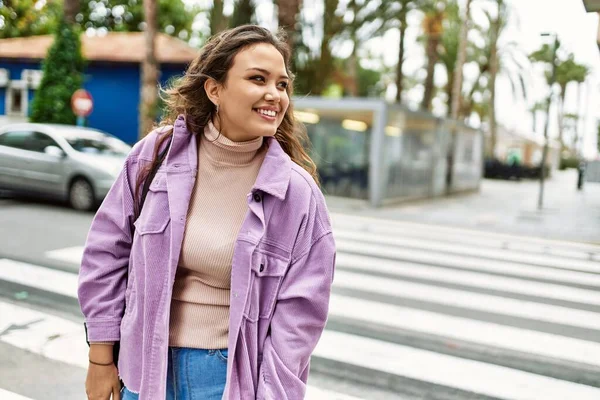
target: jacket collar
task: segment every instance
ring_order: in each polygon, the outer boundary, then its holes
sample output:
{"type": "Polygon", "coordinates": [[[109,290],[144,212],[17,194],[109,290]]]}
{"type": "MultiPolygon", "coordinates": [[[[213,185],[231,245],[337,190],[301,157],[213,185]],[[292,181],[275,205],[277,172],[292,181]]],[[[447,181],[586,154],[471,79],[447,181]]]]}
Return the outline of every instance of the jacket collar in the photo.
{"type": "MultiPolygon", "coordinates": [[[[289,156],[274,137],[265,137],[266,144],[268,145],[268,150],[251,191],[259,190],[273,196],[281,200],[285,199],[291,176],[292,164],[293,162],[289,156]]],[[[185,132],[187,134],[192,133],[188,130],[184,115],[180,115],[175,122],[175,131],[185,132]]]]}
{"type": "Polygon", "coordinates": [[[292,161],[289,156],[283,149],[277,140],[273,137],[264,138],[268,146],[268,150],[259,172],[252,190],[259,190],[267,193],[281,200],[285,199],[291,176],[292,165],[292,161]]]}

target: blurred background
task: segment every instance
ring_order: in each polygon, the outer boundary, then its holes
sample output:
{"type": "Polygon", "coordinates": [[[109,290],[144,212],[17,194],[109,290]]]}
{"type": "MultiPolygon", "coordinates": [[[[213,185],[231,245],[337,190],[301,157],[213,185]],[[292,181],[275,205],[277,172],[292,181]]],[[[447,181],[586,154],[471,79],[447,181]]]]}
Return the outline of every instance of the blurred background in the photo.
{"type": "Polygon", "coordinates": [[[88,350],[76,297],[78,264],[93,214],[114,181],[129,150],[161,116],[163,106],[156,86],[175,82],[209,37],[224,29],[249,23],[286,31],[293,55],[295,117],[305,125],[333,222],[338,252],[336,276],[328,326],[313,356],[307,399],[599,399],[600,393],[600,0],[90,0],[0,0],[0,354],[0,399],[83,399],[88,350]]]}

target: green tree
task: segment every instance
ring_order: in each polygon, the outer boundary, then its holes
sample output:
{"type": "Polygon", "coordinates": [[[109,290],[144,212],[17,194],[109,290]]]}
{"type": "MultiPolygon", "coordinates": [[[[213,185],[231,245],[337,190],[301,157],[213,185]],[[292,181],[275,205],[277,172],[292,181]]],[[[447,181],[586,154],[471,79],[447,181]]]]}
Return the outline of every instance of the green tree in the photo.
{"type": "Polygon", "coordinates": [[[460,15],[460,10],[458,4],[455,0],[450,0],[446,8],[446,17],[443,23],[444,36],[442,36],[439,57],[440,62],[444,65],[447,73],[447,83],[445,89],[447,105],[447,113],[449,117],[451,114],[451,105],[453,102],[453,92],[456,75],[456,71],[458,60],[459,47],[461,28],[463,25],[460,15]]]}
{"type": "Polygon", "coordinates": [[[42,70],[43,76],[39,87],[35,94],[32,104],[31,121],[36,122],[75,124],[76,118],[71,109],[70,104],[72,94],[82,86],[85,63],[81,51],[81,45],[78,32],[76,27],[62,20],[57,28],[54,41],[48,52],[46,59],[42,63],[42,70]]]}
{"type": "Polygon", "coordinates": [[[254,19],[256,10],[255,5],[253,0],[237,0],[234,5],[234,11],[229,20],[229,24],[230,28],[252,23],[254,19]]]}
{"type": "Polygon", "coordinates": [[[62,15],[62,3],[55,0],[49,0],[44,3],[37,0],[2,0],[0,3],[0,38],[25,37],[34,35],[51,34],[56,28],[59,20],[62,15]]]}
{"type": "Polygon", "coordinates": [[[442,35],[444,31],[443,24],[446,17],[446,3],[441,1],[439,2],[431,0],[426,3],[421,9],[425,14],[422,24],[423,29],[426,39],[427,73],[424,85],[424,94],[421,104],[421,108],[425,110],[431,110],[432,102],[435,92],[434,76],[435,74],[435,67],[439,59],[439,46],[442,39],[442,35]]]}
{"type": "Polygon", "coordinates": [[[384,95],[386,89],[382,81],[382,72],[372,69],[365,68],[359,65],[358,70],[358,96],[365,97],[380,97],[384,95]]]}
{"type": "MultiPolygon", "coordinates": [[[[590,72],[588,67],[576,62],[572,53],[568,53],[565,58],[557,57],[556,64],[556,73],[555,82],[560,86],[559,107],[559,140],[562,148],[564,145],[563,135],[564,127],[564,105],[566,100],[567,88],[570,83],[577,83],[580,85],[585,81],[590,72]]],[[[552,47],[545,43],[541,48],[537,50],[530,55],[530,59],[534,62],[542,63],[546,65],[546,77],[548,84],[551,84],[551,75],[553,51],[552,47]]],[[[560,50],[560,41],[558,47],[560,50]]]]}
{"type": "MultiPolygon", "coordinates": [[[[301,37],[301,31],[299,28],[298,19],[303,0],[276,0],[274,1],[277,6],[278,20],[278,27],[286,31],[287,42],[293,54],[295,50],[296,43],[301,37]]],[[[291,60],[295,60],[294,55],[291,60]]]]}
{"type": "Polygon", "coordinates": [[[403,72],[403,68],[405,57],[406,31],[408,27],[408,14],[420,6],[423,0],[389,0],[384,3],[386,14],[386,22],[394,28],[399,30],[400,38],[398,50],[398,62],[396,65],[395,82],[397,90],[396,97],[396,103],[402,103],[402,95],[405,88],[405,77],[403,72]]]}
{"type": "Polygon", "coordinates": [[[469,28],[471,23],[470,18],[471,6],[472,0],[467,0],[465,13],[465,17],[463,20],[459,15],[458,19],[461,23],[457,48],[457,60],[452,80],[450,92],[450,96],[448,98],[448,104],[451,118],[456,119],[458,118],[460,99],[462,93],[463,71],[463,67],[466,61],[467,54],[468,36],[469,28]]]}
{"type": "MultiPolygon", "coordinates": [[[[84,29],[91,28],[105,28],[109,31],[116,31],[127,32],[142,31],[145,24],[143,0],[104,0],[90,1],[82,1],[81,11],[77,17],[77,21],[84,29]]],[[[156,0],[157,4],[158,26],[158,31],[187,40],[190,36],[194,19],[197,13],[201,11],[200,7],[187,5],[181,0],[156,0]]]]}
{"type": "Polygon", "coordinates": [[[224,4],[223,0],[213,0],[212,5],[209,11],[210,36],[212,36],[226,29],[228,25],[229,21],[228,17],[223,14],[224,4]]]}
{"type": "Polygon", "coordinates": [[[344,23],[339,35],[340,40],[349,40],[352,44],[352,51],[345,64],[338,72],[345,74],[344,84],[346,93],[351,96],[359,96],[359,80],[360,66],[358,52],[365,41],[374,37],[378,36],[386,29],[385,18],[385,3],[380,0],[350,0],[343,11],[344,13],[344,23]]]}
{"type": "Polygon", "coordinates": [[[577,83],[585,81],[586,78],[589,73],[589,69],[584,65],[578,64],[574,59],[574,55],[570,54],[567,59],[559,63],[556,68],[556,81],[560,87],[559,123],[559,140],[562,146],[564,143],[564,138],[563,140],[565,125],[565,104],[567,88],[570,83],[577,83]]]}
{"type": "Polygon", "coordinates": [[[149,133],[153,126],[159,111],[158,106],[158,93],[157,84],[160,74],[160,70],[156,55],[156,42],[158,15],[157,14],[157,0],[144,0],[144,14],[146,27],[144,32],[145,54],[142,64],[142,70],[140,94],[139,129],[138,135],[140,139],[149,133]]]}
{"type": "Polygon", "coordinates": [[[535,132],[537,128],[537,116],[538,112],[543,112],[545,113],[547,109],[547,103],[544,101],[540,101],[533,104],[529,111],[531,112],[532,116],[532,132],[535,132]]]}
{"type": "Polygon", "coordinates": [[[302,94],[321,95],[331,83],[335,70],[335,64],[331,49],[333,40],[341,33],[344,27],[342,17],[337,11],[340,0],[324,0],[323,32],[319,46],[318,52],[314,52],[307,44],[301,41],[297,43],[295,55],[296,59],[295,62],[297,74],[295,82],[295,89],[298,94],[302,94]]]}

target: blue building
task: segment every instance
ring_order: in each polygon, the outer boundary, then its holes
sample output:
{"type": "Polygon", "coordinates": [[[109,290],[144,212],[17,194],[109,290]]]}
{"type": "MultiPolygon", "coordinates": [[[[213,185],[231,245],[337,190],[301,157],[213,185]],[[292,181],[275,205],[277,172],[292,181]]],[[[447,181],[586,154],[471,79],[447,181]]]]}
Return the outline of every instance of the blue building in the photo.
{"type": "MultiPolygon", "coordinates": [[[[94,106],[92,114],[87,118],[86,125],[108,132],[131,144],[136,143],[138,136],[138,112],[141,83],[141,65],[145,50],[143,33],[139,32],[129,33],[111,32],[101,36],[92,36],[82,35],[82,52],[88,64],[85,73],[84,88],[92,95],[94,106]]],[[[49,35],[22,38],[0,39],[0,119],[25,120],[29,114],[32,99],[41,81],[41,62],[45,57],[54,37],[49,35]]],[[[186,67],[195,57],[199,51],[182,41],[165,34],[158,34],[155,52],[161,69],[160,83],[164,85],[171,78],[183,75],[186,67]]]]}

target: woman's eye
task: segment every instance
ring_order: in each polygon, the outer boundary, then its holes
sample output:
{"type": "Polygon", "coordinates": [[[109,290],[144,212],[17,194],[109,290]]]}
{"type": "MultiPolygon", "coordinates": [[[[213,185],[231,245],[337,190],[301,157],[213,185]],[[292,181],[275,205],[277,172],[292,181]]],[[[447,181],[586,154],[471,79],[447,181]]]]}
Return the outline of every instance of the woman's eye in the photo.
{"type": "Polygon", "coordinates": [[[264,77],[260,76],[254,76],[249,79],[254,80],[256,80],[262,82],[266,81],[265,80],[264,77]]]}
{"type": "Polygon", "coordinates": [[[288,85],[288,83],[286,82],[280,82],[280,87],[284,88],[282,89],[287,89],[288,85]]]}

